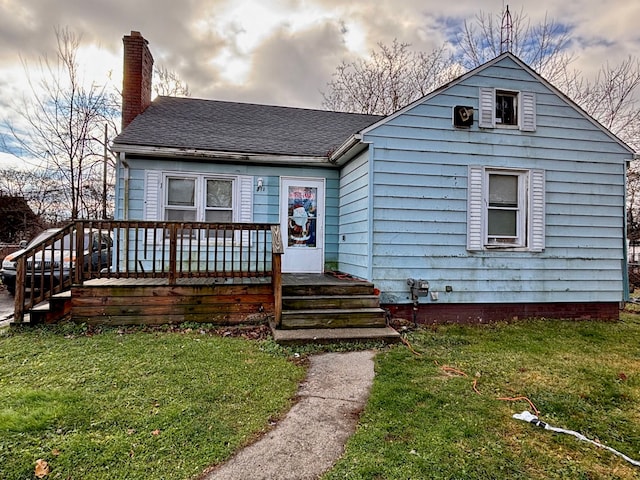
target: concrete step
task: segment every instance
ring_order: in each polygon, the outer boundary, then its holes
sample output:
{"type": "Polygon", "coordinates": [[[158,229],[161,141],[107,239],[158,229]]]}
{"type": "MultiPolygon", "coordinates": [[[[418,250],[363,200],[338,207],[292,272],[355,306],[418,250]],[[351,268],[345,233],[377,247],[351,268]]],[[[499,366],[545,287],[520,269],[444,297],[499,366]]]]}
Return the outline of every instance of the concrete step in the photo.
{"type": "Polygon", "coordinates": [[[379,308],[379,297],[375,295],[306,295],[302,296],[283,296],[282,303],[283,311],[326,309],[346,309],[369,308],[379,308]]]}
{"type": "Polygon", "coordinates": [[[304,310],[282,311],[280,329],[336,328],[377,327],[382,327],[386,326],[386,320],[385,311],[380,308],[360,308],[356,309],[324,309],[304,310]]]}
{"type": "Polygon", "coordinates": [[[315,329],[305,329],[289,330],[275,329],[272,325],[272,333],[276,342],[282,345],[288,345],[318,343],[362,342],[369,341],[383,341],[387,343],[395,343],[400,341],[400,334],[392,328],[387,326],[375,328],[337,328],[315,329]]]}

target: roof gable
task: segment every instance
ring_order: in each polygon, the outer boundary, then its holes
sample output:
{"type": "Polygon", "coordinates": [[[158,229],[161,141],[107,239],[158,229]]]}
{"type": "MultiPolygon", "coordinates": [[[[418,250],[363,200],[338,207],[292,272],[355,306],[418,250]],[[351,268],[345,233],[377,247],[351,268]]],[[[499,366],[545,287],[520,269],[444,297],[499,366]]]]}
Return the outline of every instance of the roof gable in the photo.
{"type": "Polygon", "coordinates": [[[277,155],[327,157],[352,134],[383,118],[379,116],[285,107],[174,97],[159,97],[143,112],[114,140],[114,151],[127,151],[126,146],[140,146],[176,149],[193,149],[203,151],[277,155]]]}
{"type": "Polygon", "coordinates": [[[632,154],[635,153],[634,150],[591,116],[565,94],[558,89],[546,80],[520,59],[510,52],[506,52],[484,64],[466,73],[397,111],[390,115],[367,127],[361,133],[364,135],[378,127],[385,124],[421,104],[428,101],[441,93],[459,84],[485,70],[504,62],[512,62],[532,76],[535,80],[539,82],[560,98],[583,117],[617,143],[632,154]]]}

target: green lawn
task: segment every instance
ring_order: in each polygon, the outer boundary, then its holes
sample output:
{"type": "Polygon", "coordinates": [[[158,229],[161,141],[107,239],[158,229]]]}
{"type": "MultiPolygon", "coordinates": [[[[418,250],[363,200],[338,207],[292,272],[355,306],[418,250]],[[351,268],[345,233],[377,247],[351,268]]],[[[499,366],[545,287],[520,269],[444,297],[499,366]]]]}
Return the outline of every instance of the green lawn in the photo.
{"type": "Polygon", "coordinates": [[[200,473],[209,465],[222,460],[269,425],[269,420],[287,411],[305,369],[288,361],[284,356],[262,352],[260,342],[214,336],[197,332],[140,332],[121,334],[113,329],[92,336],[67,334],[61,329],[39,328],[0,336],[0,479],[34,479],[36,461],[41,458],[49,463],[51,479],[189,479],[200,473]]]}
{"type": "MultiPolygon", "coordinates": [[[[376,358],[376,378],[357,432],[349,441],[345,455],[323,479],[531,479],[566,478],[589,479],[640,478],[640,470],[611,453],[569,436],[555,434],[511,418],[513,414],[531,408],[526,401],[505,401],[498,398],[527,396],[541,412],[541,419],[554,426],[575,430],[640,461],[640,315],[626,313],[620,322],[523,321],[510,324],[425,328],[406,335],[416,354],[404,344],[381,349],[376,358]]],[[[269,420],[286,411],[305,369],[290,361],[294,353],[307,354],[338,347],[279,348],[270,341],[225,338],[197,331],[138,331],[122,334],[112,328],[95,335],[80,334],[80,328],[41,328],[0,336],[0,479],[32,479],[37,459],[45,459],[52,469],[46,479],[193,479],[211,463],[218,463],[269,426],[269,420]]]]}
{"type": "Polygon", "coordinates": [[[640,316],[626,314],[619,323],[543,321],[524,321],[509,325],[463,327],[449,326],[422,330],[408,336],[417,355],[402,345],[377,356],[375,383],[357,433],[349,440],[345,456],[323,479],[488,479],[492,478],[525,479],[569,478],[586,479],[640,478],[640,470],[611,453],[570,436],[556,434],[512,418],[512,414],[531,409],[527,401],[505,401],[498,398],[527,396],[540,411],[541,419],[553,426],[575,430],[640,461],[640,316]]]}

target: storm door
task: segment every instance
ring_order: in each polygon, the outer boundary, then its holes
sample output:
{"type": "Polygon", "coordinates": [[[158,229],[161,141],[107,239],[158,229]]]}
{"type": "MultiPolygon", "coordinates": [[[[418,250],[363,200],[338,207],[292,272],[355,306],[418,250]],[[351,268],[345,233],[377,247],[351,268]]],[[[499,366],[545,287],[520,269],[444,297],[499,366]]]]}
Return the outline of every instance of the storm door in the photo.
{"type": "Polygon", "coordinates": [[[280,219],[284,248],[284,254],[282,260],[282,271],[286,273],[322,273],[324,269],[324,225],[325,203],[325,179],[282,177],[280,192],[280,219]]]}

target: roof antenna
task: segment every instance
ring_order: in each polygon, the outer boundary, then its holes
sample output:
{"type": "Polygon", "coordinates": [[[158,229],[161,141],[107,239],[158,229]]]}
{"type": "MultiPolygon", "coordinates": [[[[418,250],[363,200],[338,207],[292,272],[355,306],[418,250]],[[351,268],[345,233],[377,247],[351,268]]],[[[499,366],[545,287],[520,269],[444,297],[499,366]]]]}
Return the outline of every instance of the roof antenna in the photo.
{"type": "Polygon", "coordinates": [[[501,37],[500,54],[507,52],[511,52],[513,40],[513,27],[512,18],[509,9],[508,5],[507,5],[503,15],[501,29],[501,37]]]}

